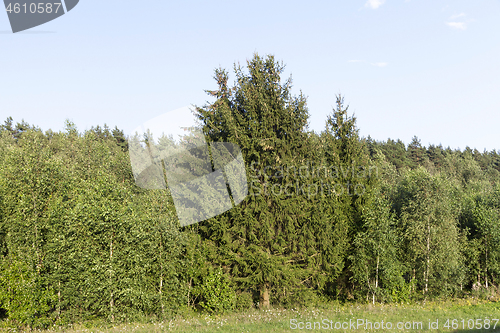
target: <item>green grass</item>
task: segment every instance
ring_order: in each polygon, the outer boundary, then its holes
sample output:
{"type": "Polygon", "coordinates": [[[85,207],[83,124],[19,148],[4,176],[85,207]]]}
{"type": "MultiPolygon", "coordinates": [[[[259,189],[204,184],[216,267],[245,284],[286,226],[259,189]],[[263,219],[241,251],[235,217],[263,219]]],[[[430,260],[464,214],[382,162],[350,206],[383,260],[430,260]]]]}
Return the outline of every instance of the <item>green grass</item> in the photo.
{"type": "Polygon", "coordinates": [[[250,310],[243,312],[218,316],[205,314],[188,314],[178,318],[160,323],[141,323],[121,324],[116,326],[88,328],[89,324],[85,325],[76,325],[71,328],[59,328],[43,332],[65,332],[69,333],[84,332],[180,332],[184,333],[205,332],[236,332],[240,333],[267,332],[420,332],[500,332],[500,302],[489,302],[471,299],[408,304],[327,304],[315,308],[293,309],[250,310]],[[384,329],[367,329],[363,326],[358,329],[335,329],[335,323],[350,322],[355,322],[362,319],[375,323],[384,322],[384,329]],[[315,329],[292,329],[291,320],[296,320],[297,324],[301,321],[305,326],[308,322],[312,325],[327,320],[329,324],[329,329],[318,329],[318,324],[315,329]],[[422,328],[400,329],[396,326],[398,322],[407,323],[422,322],[422,328]],[[490,329],[476,329],[476,319],[489,319],[491,323],[490,329]],[[457,319],[458,329],[448,329],[443,327],[447,319],[451,320],[457,319]],[[429,329],[429,323],[438,321],[439,329],[429,329]],[[468,329],[468,319],[474,319],[474,329],[468,329]],[[391,322],[393,329],[386,328],[387,322],[391,322]],[[499,319],[495,329],[493,319],[499,319]],[[330,319],[333,323],[333,329],[330,328],[330,319]],[[462,329],[462,319],[464,319],[464,329],[462,329]]]}

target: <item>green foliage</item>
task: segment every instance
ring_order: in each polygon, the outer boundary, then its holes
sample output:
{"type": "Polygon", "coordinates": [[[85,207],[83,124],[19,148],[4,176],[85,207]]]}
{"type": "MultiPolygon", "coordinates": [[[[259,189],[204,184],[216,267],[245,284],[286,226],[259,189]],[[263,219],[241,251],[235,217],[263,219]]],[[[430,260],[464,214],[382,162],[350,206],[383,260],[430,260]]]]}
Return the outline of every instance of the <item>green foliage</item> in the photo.
{"type": "MultiPolygon", "coordinates": [[[[291,79],[282,80],[284,65],[271,56],[254,55],[245,67],[235,66],[235,84],[228,86],[229,74],[220,68],[214,72],[218,89],[207,92],[216,100],[195,110],[208,142],[230,142],[240,146],[246,166],[249,194],[238,206],[218,216],[181,229],[169,191],[141,190],[135,183],[130,164],[127,139],[120,129],[97,126],[81,134],[69,120],[63,132],[43,131],[25,122],[15,124],[10,116],[0,128],[0,312],[5,318],[2,325],[17,328],[37,327],[79,321],[121,321],[171,318],[177,313],[195,309],[215,313],[276,305],[290,307],[315,304],[325,299],[407,303],[415,300],[471,294],[493,297],[500,282],[500,154],[495,151],[481,153],[468,147],[463,151],[431,145],[426,148],[415,135],[408,145],[399,140],[376,141],[371,138],[360,138],[355,116],[350,116],[342,96],[336,96],[336,106],[326,121],[325,130],[320,134],[307,131],[309,112],[304,94],[291,94],[291,79]]],[[[157,149],[170,149],[170,138],[162,137],[157,149]]],[[[188,161],[183,166],[190,169],[200,168],[188,161]]]]}
{"type": "Polygon", "coordinates": [[[399,285],[393,285],[391,289],[390,290],[390,298],[392,302],[401,303],[408,303],[412,300],[412,296],[416,287],[417,283],[417,279],[412,279],[408,282],[404,282],[399,285]]]}
{"type": "Polygon", "coordinates": [[[34,325],[36,319],[63,322],[101,318],[111,321],[119,321],[151,316],[161,318],[171,316],[182,304],[186,304],[188,291],[185,271],[190,264],[184,257],[187,241],[178,228],[169,192],[144,192],[133,184],[128,156],[110,135],[99,136],[94,130],[80,135],[74,129],[64,133],[49,133],[45,136],[40,131],[28,130],[16,141],[10,136],[2,135],[0,179],[1,216],[0,225],[0,236],[3,264],[17,258],[11,272],[4,267],[1,295],[9,295],[10,286],[23,286],[26,295],[34,296],[15,308],[4,300],[2,306],[13,326],[34,325]],[[43,295],[43,290],[50,290],[50,299],[43,295]],[[25,312],[26,308],[36,311],[36,315],[25,312]],[[17,271],[28,272],[20,277],[17,271]]]}
{"type": "Polygon", "coordinates": [[[404,293],[403,266],[400,262],[398,250],[400,243],[396,230],[394,217],[390,210],[390,204],[382,197],[376,196],[370,205],[365,205],[363,215],[364,223],[362,231],[358,232],[355,238],[353,255],[351,257],[351,269],[353,274],[352,279],[358,284],[360,293],[366,295],[367,299],[371,298],[373,302],[388,299],[387,294],[396,291],[398,295],[404,293]],[[372,297],[368,297],[370,293],[372,297]]]}
{"type": "Polygon", "coordinates": [[[419,285],[424,295],[431,291],[435,293],[452,293],[457,284],[463,279],[460,270],[461,257],[459,243],[459,232],[452,200],[452,189],[440,176],[432,176],[424,168],[420,167],[407,173],[400,184],[397,204],[397,210],[402,222],[400,231],[404,242],[405,259],[410,269],[409,273],[419,281],[419,285]]]}
{"type": "Polygon", "coordinates": [[[10,256],[2,259],[0,266],[0,307],[7,311],[7,315],[10,322],[17,326],[25,327],[42,328],[50,325],[50,320],[48,316],[57,299],[54,290],[43,283],[42,278],[31,265],[17,258],[13,258],[10,256]]]}
{"type": "Polygon", "coordinates": [[[235,307],[236,310],[241,311],[248,310],[254,307],[253,295],[250,292],[244,291],[241,292],[236,294],[236,298],[235,307]]]}
{"type": "Polygon", "coordinates": [[[200,303],[202,308],[212,313],[221,313],[235,309],[236,296],[230,285],[230,280],[228,276],[224,274],[221,268],[211,270],[204,280],[201,290],[201,296],[203,300],[200,303]]]}
{"type": "Polygon", "coordinates": [[[276,286],[284,287],[291,291],[295,288],[300,288],[300,282],[312,273],[312,263],[307,259],[317,251],[306,243],[306,239],[313,237],[306,216],[301,216],[304,209],[301,198],[274,195],[269,191],[271,187],[294,182],[298,177],[291,175],[270,178],[263,170],[281,170],[288,165],[298,165],[304,161],[300,159],[306,148],[307,135],[304,130],[307,126],[308,112],[305,99],[301,94],[297,97],[290,95],[291,79],[281,85],[280,76],[285,67],[270,56],[263,58],[255,54],[253,59],[247,62],[247,73],[239,66],[235,67],[236,85],[232,88],[227,87],[228,75],[223,69],[216,70],[215,76],[218,86],[217,91],[208,91],[210,95],[217,98],[215,102],[197,109],[199,119],[209,142],[231,142],[240,145],[247,166],[254,166],[247,169],[250,195],[236,208],[219,217],[210,220],[200,226],[200,233],[216,256],[208,259],[218,264],[228,266],[236,284],[243,289],[251,289],[261,294],[261,305],[268,306],[271,299],[269,293],[276,286]]]}

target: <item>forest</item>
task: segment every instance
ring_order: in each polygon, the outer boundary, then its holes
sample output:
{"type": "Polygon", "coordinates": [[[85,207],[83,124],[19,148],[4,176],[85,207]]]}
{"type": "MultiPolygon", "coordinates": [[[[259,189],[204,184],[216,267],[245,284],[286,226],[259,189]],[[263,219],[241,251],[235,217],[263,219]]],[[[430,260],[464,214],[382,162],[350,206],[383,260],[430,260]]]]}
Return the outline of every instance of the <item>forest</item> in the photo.
{"type": "Polygon", "coordinates": [[[112,322],[134,321],[144,317],[162,320],[189,308],[208,313],[221,313],[256,308],[307,306],[325,300],[367,303],[397,303],[421,300],[460,298],[473,293],[487,298],[497,294],[500,281],[500,152],[445,148],[440,145],[423,146],[416,135],[408,145],[399,140],[378,141],[360,136],[355,116],[350,113],[342,95],[332,96],[334,106],[321,133],[310,131],[307,99],[303,93],[293,94],[291,78],[283,78],[284,64],[270,55],[254,55],[244,66],[234,65],[234,84],[229,83],[229,72],[221,68],[214,70],[215,90],[207,90],[210,101],[194,110],[207,142],[228,142],[240,146],[246,167],[249,195],[235,207],[218,216],[181,228],[169,190],[150,190],[137,187],[130,163],[128,139],[121,129],[98,126],[82,132],[68,119],[64,131],[43,130],[24,121],[15,124],[10,116],[0,127],[0,317],[3,324],[21,327],[40,327],[99,319],[112,322]]]}

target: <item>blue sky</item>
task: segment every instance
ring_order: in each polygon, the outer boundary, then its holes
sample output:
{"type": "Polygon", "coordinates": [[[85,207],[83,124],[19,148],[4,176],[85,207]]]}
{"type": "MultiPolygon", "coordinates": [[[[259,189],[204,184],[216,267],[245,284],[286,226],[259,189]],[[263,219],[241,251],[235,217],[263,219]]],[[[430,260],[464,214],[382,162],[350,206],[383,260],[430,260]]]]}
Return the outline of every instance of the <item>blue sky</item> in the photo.
{"type": "Polygon", "coordinates": [[[44,129],[62,130],[66,119],[72,120],[81,131],[96,125],[118,126],[128,132],[150,119],[191,104],[200,105],[213,100],[203,91],[217,87],[213,78],[214,69],[220,66],[231,71],[235,62],[243,64],[256,52],[262,55],[271,54],[286,64],[286,76],[293,75],[293,93],[303,92],[308,98],[311,130],[321,131],[335,103],[335,95],[341,93],[357,118],[361,134],[378,140],[401,139],[407,144],[415,134],[425,146],[431,143],[455,148],[500,149],[500,0],[462,1],[458,0],[266,1],[174,1],[82,0],[72,11],[56,20],[22,33],[11,34],[7,13],[0,13],[0,122],[11,116],[17,121],[23,119],[44,129]]]}

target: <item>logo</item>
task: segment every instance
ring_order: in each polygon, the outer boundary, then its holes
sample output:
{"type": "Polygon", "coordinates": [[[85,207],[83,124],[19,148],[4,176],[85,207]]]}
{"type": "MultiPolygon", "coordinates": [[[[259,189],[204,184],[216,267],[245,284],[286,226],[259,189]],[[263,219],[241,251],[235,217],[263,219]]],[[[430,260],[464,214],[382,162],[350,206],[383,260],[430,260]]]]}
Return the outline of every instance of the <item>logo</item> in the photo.
{"type": "Polygon", "coordinates": [[[128,139],[131,165],[136,184],[140,187],[146,189],[169,189],[171,193],[181,226],[187,226],[211,218],[229,210],[243,201],[248,194],[248,190],[245,166],[240,147],[235,144],[224,142],[215,142],[207,144],[204,134],[194,125],[193,116],[188,108],[184,108],[172,111],[148,121],[134,130],[128,139]]]}
{"type": "Polygon", "coordinates": [[[65,14],[65,9],[67,13],[74,8],[80,0],[65,0],[63,5],[63,0],[43,1],[37,0],[26,1],[4,0],[4,2],[13,33],[19,32],[25,30],[41,25],[57,18],[65,14]]]}

